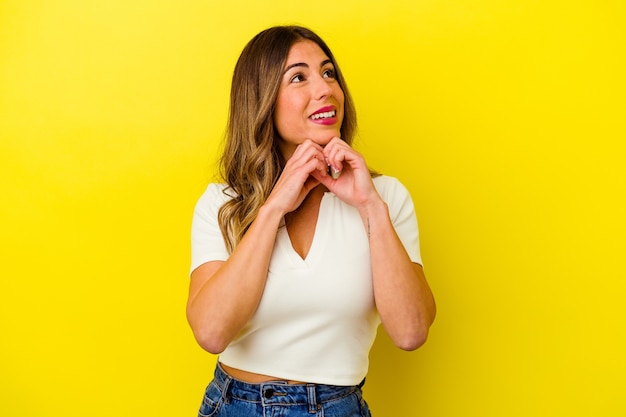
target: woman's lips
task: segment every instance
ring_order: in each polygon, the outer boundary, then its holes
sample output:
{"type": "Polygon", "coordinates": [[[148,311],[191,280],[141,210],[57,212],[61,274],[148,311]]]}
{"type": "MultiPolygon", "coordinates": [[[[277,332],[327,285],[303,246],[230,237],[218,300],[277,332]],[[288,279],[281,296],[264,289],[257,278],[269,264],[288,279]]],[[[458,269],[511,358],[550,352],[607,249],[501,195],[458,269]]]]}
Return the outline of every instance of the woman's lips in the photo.
{"type": "Polygon", "coordinates": [[[337,123],[337,112],[335,108],[331,106],[327,106],[320,109],[313,113],[309,118],[313,123],[325,125],[331,125],[337,123]]]}

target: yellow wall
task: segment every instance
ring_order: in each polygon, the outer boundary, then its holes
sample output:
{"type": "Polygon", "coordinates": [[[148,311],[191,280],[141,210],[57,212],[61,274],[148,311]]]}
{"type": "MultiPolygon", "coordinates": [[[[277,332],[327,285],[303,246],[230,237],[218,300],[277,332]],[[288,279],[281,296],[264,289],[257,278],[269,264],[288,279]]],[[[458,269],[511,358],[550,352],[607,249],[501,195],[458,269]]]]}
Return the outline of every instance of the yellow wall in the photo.
{"type": "Polygon", "coordinates": [[[0,7],[0,416],[194,416],[215,359],[196,346],[184,319],[191,208],[214,172],[214,159],[225,124],[229,78],[240,49],[259,30],[277,23],[301,23],[316,29],[335,50],[357,103],[362,128],[358,145],[374,168],[402,179],[413,194],[420,222],[427,274],[438,301],[439,314],[428,344],[415,353],[396,351],[382,334],[374,348],[366,393],[376,416],[626,416],[626,277],[623,271],[625,168],[624,46],[626,18],[624,1],[459,0],[307,2],[241,2],[125,0],[1,0],[0,7]]]}

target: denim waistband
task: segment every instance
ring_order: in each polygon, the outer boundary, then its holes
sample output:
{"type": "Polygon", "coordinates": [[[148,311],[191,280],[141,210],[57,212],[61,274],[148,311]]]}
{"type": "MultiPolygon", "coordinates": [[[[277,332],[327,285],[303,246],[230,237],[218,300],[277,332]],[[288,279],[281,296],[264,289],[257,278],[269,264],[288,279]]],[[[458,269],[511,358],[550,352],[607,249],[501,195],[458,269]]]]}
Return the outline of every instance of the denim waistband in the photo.
{"type": "Polygon", "coordinates": [[[252,402],[259,402],[265,405],[298,404],[303,405],[308,404],[311,410],[318,410],[320,404],[350,395],[362,387],[365,381],[356,386],[339,386],[309,383],[301,384],[289,384],[285,381],[278,380],[256,384],[244,382],[233,378],[225,372],[218,362],[214,375],[214,381],[218,386],[226,403],[232,398],[252,402]]]}

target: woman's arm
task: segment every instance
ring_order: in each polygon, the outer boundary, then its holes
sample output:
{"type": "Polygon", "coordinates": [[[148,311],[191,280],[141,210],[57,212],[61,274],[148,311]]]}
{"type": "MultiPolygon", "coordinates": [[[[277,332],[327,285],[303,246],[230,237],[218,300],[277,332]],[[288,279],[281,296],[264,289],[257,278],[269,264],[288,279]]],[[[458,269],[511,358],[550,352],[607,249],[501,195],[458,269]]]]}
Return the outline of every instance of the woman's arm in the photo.
{"type": "Polygon", "coordinates": [[[262,206],[257,217],[250,227],[227,261],[214,261],[203,264],[192,272],[187,307],[187,319],[199,344],[206,350],[215,354],[221,353],[252,316],[260,301],[265,285],[271,254],[280,220],[280,213],[262,206]]]}
{"type": "Polygon", "coordinates": [[[296,209],[302,202],[311,189],[318,185],[318,181],[310,176],[312,171],[322,171],[320,175],[325,175],[327,166],[324,162],[322,148],[308,140],[297,149],[289,160],[266,202],[260,209],[257,217],[226,261],[214,261],[203,264],[192,272],[187,307],[187,319],[199,344],[206,350],[212,353],[221,353],[234,338],[253,315],[257,308],[264,290],[271,257],[279,225],[285,214],[296,209]]]}
{"type": "Polygon", "coordinates": [[[360,214],[369,239],[375,301],[384,327],[395,344],[401,349],[414,350],[424,343],[436,313],[434,298],[425,278],[421,265],[412,262],[398,236],[392,223],[387,205],[382,199],[375,188],[369,171],[363,157],[337,137],[325,147],[324,154],[329,164],[343,172],[336,181],[329,177],[318,177],[319,181],[346,203],[356,207],[360,214]]]}
{"type": "Polygon", "coordinates": [[[383,325],[391,338],[398,347],[405,350],[414,350],[421,346],[427,339],[429,327],[434,320],[436,312],[434,298],[425,278],[422,266],[411,261],[392,224],[387,206],[381,198],[375,199],[358,209],[360,213],[369,238],[375,300],[383,325]]]}

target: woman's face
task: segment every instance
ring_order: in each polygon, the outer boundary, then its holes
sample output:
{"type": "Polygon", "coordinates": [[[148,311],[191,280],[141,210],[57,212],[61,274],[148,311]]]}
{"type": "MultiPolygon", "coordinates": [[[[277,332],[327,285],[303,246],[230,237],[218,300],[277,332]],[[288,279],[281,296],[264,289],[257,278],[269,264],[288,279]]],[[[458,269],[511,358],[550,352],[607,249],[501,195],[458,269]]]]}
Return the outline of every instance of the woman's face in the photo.
{"type": "Polygon", "coordinates": [[[278,94],[274,116],[275,127],[281,139],[279,145],[285,159],[289,158],[299,144],[309,139],[324,146],[334,137],[339,137],[344,113],[344,94],[335,77],[335,69],[329,58],[315,42],[308,40],[304,40],[295,43],[290,49],[285,66],[278,94]]]}

